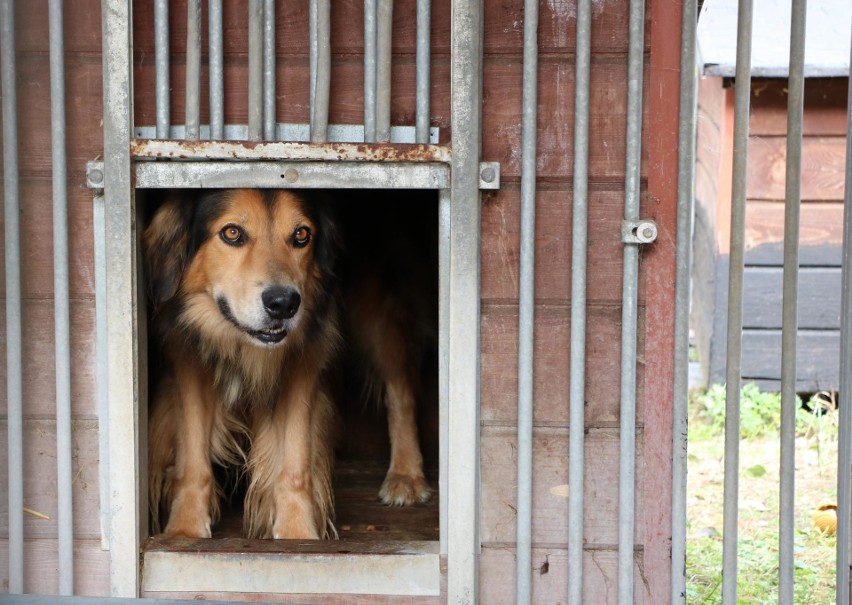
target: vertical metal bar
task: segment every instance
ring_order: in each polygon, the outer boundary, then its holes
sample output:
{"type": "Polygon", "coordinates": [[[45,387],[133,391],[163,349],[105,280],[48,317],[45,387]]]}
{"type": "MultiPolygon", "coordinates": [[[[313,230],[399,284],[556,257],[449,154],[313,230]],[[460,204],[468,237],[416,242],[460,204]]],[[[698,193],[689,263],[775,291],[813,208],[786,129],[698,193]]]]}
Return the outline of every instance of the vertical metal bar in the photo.
{"type": "Polygon", "coordinates": [[[142,512],[144,478],[140,473],[140,411],[138,367],[136,230],[135,200],[132,185],[129,143],[133,130],[132,111],[131,0],[104,0],[102,7],[104,74],[104,177],[107,278],[108,358],[110,362],[108,379],[109,415],[109,443],[111,511],[110,546],[110,580],[112,596],[137,597],[139,593],[139,556],[142,532],[146,531],[145,516],[142,512]]]}
{"type": "Polygon", "coordinates": [[[156,115],[156,136],[160,139],[170,138],[170,93],[169,52],[169,7],[168,0],[155,0],[154,7],[155,45],[156,115]]]}
{"type": "Polygon", "coordinates": [[[107,340],[107,318],[106,307],[107,301],[105,243],[105,209],[103,191],[98,189],[93,195],[93,216],[96,320],[96,374],[99,450],[99,495],[102,550],[109,550],[110,523],[109,456],[109,418],[108,375],[109,362],[107,340]]]}
{"type": "Polygon", "coordinates": [[[70,332],[67,192],[65,93],[64,69],[63,0],[50,0],[49,9],[52,168],[53,212],[54,313],[55,333],[57,493],[57,502],[59,595],[73,595],[74,589],[72,458],[72,427],[70,373],[70,332]]]}
{"type": "Polygon", "coordinates": [[[263,131],[263,59],[262,55],[263,49],[263,0],[249,0],[248,11],[248,28],[249,32],[248,49],[248,139],[252,141],[258,141],[262,139],[263,131]]]}
{"type": "Polygon", "coordinates": [[[0,60],[2,72],[2,98],[3,130],[5,250],[6,304],[7,415],[8,447],[9,583],[8,590],[9,594],[22,594],[24,589],[23,464],[23,432],[21,295],[20,258],[18,144],[17,125],[14,0],[3,0],[0,4],[0,25],[2,32],[0,39],[0,60]]]}
{"type": "Polygon", "coordinates": [[[524,7],[524,25],[521,199],[519,302],[517,469],[517,498],[516,573],[517,587],[516,604],[530,604],[532,593],[532,509],[534,348],[535,280],[535,229],[537,113],[538,25],[538,0],[526,0],[524,7]]]}
{"type": "Polygon", "coordinates": [[[479,516],[480,421],[479,412],[480,368],[480,343],[481,211],[479,185],[479,163],[481,147],[482,43],[482,0],[453,0],[451,6],[451,125],[453,136],[452,177],[450,287],[450,338],[449,445],[448,456],[453,462],[453,472],[449,478],[448,553],[447,602],[456,605],[472,605],[478,602],[478,567],[480,543],[479,516]]]}
{"type": "Polygon", "coordinates": [[[737,599],[738,488],[739,480],[740,398],[744,253],[750,87],[752,20],[753,11],[752,0],[739,0],[737,43],[734,134],[733,149],[733,176],[731,210],[727,332],[725,447],[723,537],[723,569],[722,592],[723,605],[736,605],[737,599]]]}
{"type": "Polygon", "coordinates": [[[439,347],[439,485],[440,555],[447,555],[448,536],[447,536],[449,452],[449,381],[450,311],[450,236],[451,214],[451,191],[446,189],[439,191],[439,347]]]}
{"type": "Polygon", "coordinates": [[[265,140],[274,140],[276,136],[276,53],[275,26],[275,0],[264,0],[263,35],[263,95],[264,99],[263,118],[263,132],[265,140]]]}
{"type": "Polygon", "coordinates": [[[796,366],[798,320],[797,313],[800,205],[802,154],[805,35],[807,0],[792,0],[791,39],[788,85],[787,148],[782,323],[781,395],[782,399],[780,438],[779,584],[779,605],[794,605],[795,460],[796,366]]]}
{"type": "Polygon", "coordinates": [[[585,388],[586,295],[588,222],[588,158],[591,41],[591,0],[577,0],[575,88],[572,247],[571,288],[569,428],[569,499],[568,522],[569,527],[568,546],[568,603],[583,603],[584,500],[585,388]]]}
{"type": "Polygon", "coordinates": [[[571,318],[569,418],[569,499],[568,522],[569,526],[568,599],[569,603],[583,603],[584,500],[585,388],[586,288],[588,207],[588,154],[591,40],[591,0],[577,0],[574,135],[574,151],[571,290],[571,318]]]}
{"type": "Polygon", "coordinates": [[[687,442],[689,343],[689,307],[692,230],[694,199],[697,97],[696,39],[697,15],[697,0],[686,0],[683,4],[681,38],[681,53],[678,151],[678,197],[676,251],[675,318],[673,391],[672,536],[672,574],[671,605],[680,605],[686,603],[686,501],[687,479],[687,442]]]}
{"type": "Polygon", "coordinates": [[[426,144],[430,142],[430,76],[431,20],[431,0],[417,0],[417,35],[416,58],[416,116],[415,139],[417,143],[426,144]]]}
{"type": "MultiPolygon", "coordinates": [[[[623,254],[623,282],[622,305],[620,426],[619,510],[618,549],[618,604],[623,605],[633,604],[633,588],[635,508],[636,361],[638,300],[638,244],[625,243],[623,254]]],[[[630,0],[628,75],[624,218],[628,221],[638,220],[640,205],[642,114],[645,0],[630,0]]]]}
{"type": "Polygon", "coordinates": [[[200,136],[200,93],[201,71],[201,13],[200,0],[187,0],[187,39],[186,62],[186,90],[185,94],[186,112],[186,124],[185,139],[190,140],[198,140],[200,136]]]}
{"type": "Polygon", "coordinates": [[[209,93],[210,115],[210,140],[224,140],[224,83],[223,60],[223,33],[222,0],[208,0],[208,34],[209,56],[209,93]]]}
{"type": "Polygon", "coordinates": [[[377,25],[377,64],[376,87],[376,140],[380,142],[386,142],[390,140],[391,90],[392,86],[392,35],[393,13],[393,0],[378,0],[377,25]]]}
{"type": "Polygon", "coordinates": [[[311,142],[326,142],[328,137],[328,121],[331,66],[330,45],[330,0],[311,0],[310,7],[310,21],[311,51],[310,55],[311,75],[311,142]]]}
{"type": "Polygon", "coordinates": [[[376,87],[377,69],[376,54],[377,32],[377,0],[364,0],[364,132],[365,142],[376,142],[376,87]]]}
{"type": "MultiPolygon", "coordinates": [[[[852,402],[852,78],[850,76],[848,93],[845,186],[842,262],[841,326],[839,401],[852,402]]],[[[850,585],[850,564],[852,560],[852,484],[852,410],[848,404],[840,406],[840,416],[838,458],[838,511],[836,581],[836,605],[845,605],[849,603],[852,592],[850,585]]],[[[852,56],[852,44],[849,52],[852,56]]]]}

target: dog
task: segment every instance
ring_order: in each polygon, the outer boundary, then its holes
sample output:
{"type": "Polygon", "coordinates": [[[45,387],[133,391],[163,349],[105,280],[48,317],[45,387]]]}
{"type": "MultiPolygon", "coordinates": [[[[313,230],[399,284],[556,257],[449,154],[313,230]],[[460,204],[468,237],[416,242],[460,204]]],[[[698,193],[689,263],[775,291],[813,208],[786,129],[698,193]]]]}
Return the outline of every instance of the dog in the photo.
{"type": "Polygon", "coordinates": [[[245,475],[244,533],[251,538],[312,539],[335,537],[332,483],[334,404],[329,383],[346,342],[362,353],[388,411],[392,459],[379,493],[382,501],[393,506],[428,501],[432,492],[424,477],[415,419],[417,347],[410,347],[410,316],[381,291],[381,282],[364,267],[343,261],[370,256],[344,253],[344,235],[337,222],[334,203],[320,196],[305,197],[292,191],[244,189],[172,195],[156,211],[142,239],[153,330],[162,351],[162,368],[153,391],[149,419],[149,505],[154,529],[167,537],[211,537],[225,492],[213,467],[228,468],[245,475]]]}

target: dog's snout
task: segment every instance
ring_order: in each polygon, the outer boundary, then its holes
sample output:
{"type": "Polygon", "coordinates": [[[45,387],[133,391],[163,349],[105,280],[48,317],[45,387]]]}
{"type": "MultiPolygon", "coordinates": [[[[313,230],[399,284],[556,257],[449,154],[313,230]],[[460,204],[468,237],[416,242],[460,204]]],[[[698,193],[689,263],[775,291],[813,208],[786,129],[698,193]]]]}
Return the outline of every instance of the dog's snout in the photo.
{"type": "Polygon", "coordinates": [[[267,314],[274,319],[279,320],[292,318],[298,310],[301,302],[301,298],[298,292],[295,288],[289,287],[273,286],[266,289],[262,292],[262,301],[267,314]]]}

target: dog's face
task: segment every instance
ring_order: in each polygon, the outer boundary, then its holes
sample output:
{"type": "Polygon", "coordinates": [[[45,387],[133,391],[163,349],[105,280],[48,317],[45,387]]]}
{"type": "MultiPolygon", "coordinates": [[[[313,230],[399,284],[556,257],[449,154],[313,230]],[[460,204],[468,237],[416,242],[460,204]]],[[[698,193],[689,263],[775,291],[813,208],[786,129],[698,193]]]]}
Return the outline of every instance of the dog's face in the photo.
{"type": "Polygon", "coordinates": [[[205,194],[193,201],[170,201],[158,210],[145,234],[146,254],[154,307],[176,296],[184,303],[181,319],[209,338],[226,341],[236,338],[260,347],[275,347],[285,342],[289,336],[299,334],[321,292],[323,272],[329,272],[334,243],[333,222],[324,214],[289,191],[232,190],[205,194]]]}

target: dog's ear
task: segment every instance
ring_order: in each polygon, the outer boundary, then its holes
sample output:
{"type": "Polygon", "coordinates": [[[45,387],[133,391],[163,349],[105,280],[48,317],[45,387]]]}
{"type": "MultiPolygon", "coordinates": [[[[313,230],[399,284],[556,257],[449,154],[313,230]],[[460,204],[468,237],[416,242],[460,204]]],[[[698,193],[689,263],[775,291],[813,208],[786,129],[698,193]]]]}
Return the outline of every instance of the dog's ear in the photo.
{"type": "Polygon", "coordinates": [[[143,241],[147,286],[149,296],[155,310],[174,296],[178,290],[183,272],[188,261],[190,240],[194,203],[188,196],[172,196],[156,211],[153,218],[144,233],[143,241]]]}

